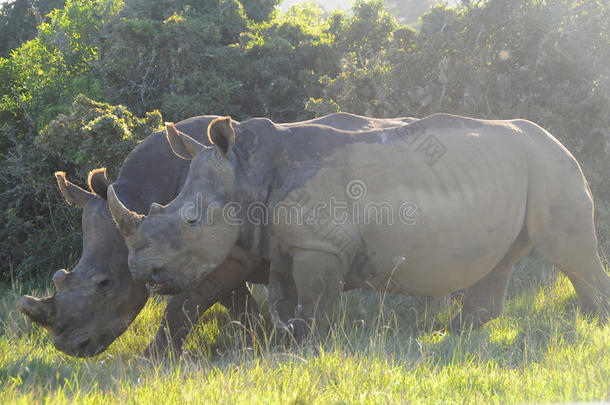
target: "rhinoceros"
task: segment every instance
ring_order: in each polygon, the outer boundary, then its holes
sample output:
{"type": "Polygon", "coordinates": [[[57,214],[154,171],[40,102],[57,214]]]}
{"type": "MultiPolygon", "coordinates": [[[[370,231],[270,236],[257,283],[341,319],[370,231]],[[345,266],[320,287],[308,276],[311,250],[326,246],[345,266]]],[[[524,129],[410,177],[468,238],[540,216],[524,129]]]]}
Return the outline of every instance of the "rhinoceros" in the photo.
{"type": "MultiPolygon", "coordinates": [[[[117,337],[121,335],[143,307],[148,297],[145,279],[131,277],[128,268],[128,250],[108,211],[107,194],[108,183],[105,170],[99,168],[89,174],[89,192],[68,181],[62,172],[56,173],[59,188],[68,203],[83,209],[83,253],[75,268],[70,273],[59,269],[52,278],[58,293],[54,296],[40,299],[24,295],[17,307],[34,321],[50,329],[56,348],[70,355],[86,357],[103,352],[117,337]]],[[[268,263],[236,247],[219,269],[220,277],[207,277],[191,285],[189,289],[171,297],[166,308],[161,325],[154,340],[145,352],[150,354],[164,350],[167,346],[174,351],[180,351],[183,340],[200,315],[214,303],[220,300],[235,315],[256,309],[244,281],[267,283],[268,263]]],[[[186,177],[190,161],[179,158],[171,150],[162,131],[146,139],[129,154],[114,185],[114,191],[133,212],[145,213],[153,202],[169,202],[176,196],[186,177]]],[[[395,126],[415,119],[378,120],[342,113],[338,113],[310,121],[325,124],[353,131],[395,126]]],[[[177,123],[177,128],[204,143],[207,126],[217,116],[198,116],[177,123]]],[[[160,286],[157,278],[157,293],[172,293],[171,285],[160,286]]],[[[287,127],[296,124],[283,124],[287,127]]]]}
{"type": "Polygon", "coordinates": [[[147,217],[128,210],[111,187],[108,192],[109,208],[128,245],[130,271],[140,277],[161,279],[182,287],[211,273],[236,246],[270,262],[269,299],[277,326],[291,325],[298,340],[314,330],[319,337],[329,327],[329,312],[342,290],[365,288],[424,296],[438,296],[465,289],[462,311],[450,324],[456,330],[481,325],[499,315],[503,309],[508,278],[516,261],[533,247],[568,276],[576,291],[583,311],[607,319],[609,311],[610,278],[604,271],[597,251],[592,195],[579,165],[567,149],[542,127],[525,120],[481,120],[446,114],[437,114],[397,127],[356,132],[307,123],[286,128],[262,118],[233,124],[229,117],[214,119],[207,130],[214,147],[208,147],[169,126],[168,136],[174,152],[193,161],[181,192],[168,205],[152,204],[147,217]]]}

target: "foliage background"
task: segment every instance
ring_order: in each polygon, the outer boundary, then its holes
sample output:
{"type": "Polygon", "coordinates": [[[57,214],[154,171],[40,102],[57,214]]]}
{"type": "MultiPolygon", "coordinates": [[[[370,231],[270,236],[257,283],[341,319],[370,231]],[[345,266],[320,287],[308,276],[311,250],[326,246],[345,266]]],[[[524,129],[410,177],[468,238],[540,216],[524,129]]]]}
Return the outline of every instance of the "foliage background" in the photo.
{"type": "Polygon", "coordinates": [[[177,121],[198,114],[230,115],[238,119],[262,115],[277,121],[294,121],[339,110],[379,117],[422,116],[438,111],[484,118],[525,118],[539,123],[563,142],[580,161],[596,198],[596,220],[602,254],[610,254],[610,158],[610,8],[606,0],[513,0],[461,1],[457,7],[435,5],[416,20],[412,8],[396,6],[404,3],[373,0],[356,0],[350,12],[328,12],[308,3],[292,7],[284,15],[275,10],[280,0],[66,0],[14,0],[2,5],[0,12],[0,254],[0,277],[3,281],[45,278],[80,255],[80,212],[66,207],[56,189],[52,172],[64,169],[77,184],[84,184],[88,170],[107,165],[112,178],[129,150],[164,121],[177,121]]]}

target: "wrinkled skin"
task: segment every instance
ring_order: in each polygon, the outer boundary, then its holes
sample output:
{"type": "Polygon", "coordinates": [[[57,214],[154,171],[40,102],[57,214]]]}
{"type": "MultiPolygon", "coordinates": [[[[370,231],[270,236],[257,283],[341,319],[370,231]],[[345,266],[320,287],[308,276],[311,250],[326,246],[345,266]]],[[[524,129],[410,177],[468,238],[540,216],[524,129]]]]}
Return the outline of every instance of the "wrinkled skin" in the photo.
{"type": "MultiPolygon", "coordinates": [[[[134,280],[128,270],[127,259],[128,249],[109,212],[106,198],[108,183],[103,169],[90,173],[89,192],[67,181],[63,173],[56,174],[60,190],[68,203],[82,209],[83,251],[81,258],[72,271],[59,270],[52,278],[58,292],[55,296],[39,299],[25,295],[18,303],[18,308],[36,322],[49,329],[57,349],[74,356],[89,357],[104,351],[117,337],[121,335],[146,303],[148,296],[145,280],[134,280]]],[[[169,345],[170,351],[179,352],[185,336],[203,312],[217,301],[227,305],[233,315],[255,311],[257,307],[244,283],[248,275],[253,275],[253,281],[266,282],[266,268],[258,275],[257,261],[227,262],[227,266],[241,270],[233,277],[225,278],[210,289],[208,280],[202,280],[169,300],[156,338],[147,349],[146,354],[163,353],[169,345]]],[[[134,210],[145,210],[155,200],[173,198],[184,179],[189,163],[173,154],[167,145],[164,133],[157,133],[147,139],[129,155],[117,181],[123,191],[122,195],[134,210]],[[148,181],[142,181],[143,173],[149,174],[148,181]]],[[[204,130],[213,117],[196,117],[179,124],[182,129],[203,140],[204,130]]],[[[156,292],[169,293],[160,286],[156,292]]]]}
{"type": "MultiPolygon", "coordinates": [[[[49,329],[58,349],[70,355],[88,357],[101,352],[128,327],[145,303],[148,295],[145,285],[146,278],[135,279],[129,274],[127,262],[128,251],[123,237],[110,217],[106,199],[108,183],[103,169],[90,173],[89,192],[67,181],[62,173],[57,174],[58,185],[68,203],[83,209],[83,255],[73,271],[58,270],[53,280],[57,288],[56,296],[39,299],[28,296],[23,297],[18,304],[19,309],[33,320],[49,329]]],[[[157,335],[144,354],[149,355],[171,351],[179,353],[185,337],[206,309],[219,301],[229,309],[234,319],[245,320],[242,315],[256,313],[257,307],[244,281],[268,284],[268,262],[236,247],[215,274],[191,284],[187,290],[158,278],[154,289],[161,294],[176,294],[169,299],[157,335]]],[[[148,212],[151,202],[168,202],[176,196],[185,179],[190,162],[175,155],[167,144],[164,133],[155,133],[130,153],[115,184],[121,198],[131,210],[141,214],[148,212]]],[[[310,121],[353,130],[400,125],[393,120],[377,120],[340,113],[310,121]]],[[[186,120],[176,125],[180,130],[205,143],[207,139],[205,131],[209,122],[216,117],[204,116],[186,120]]],[[[414,121],[409,118],[403,118],[404,122],[414,121]]]]}
{"type": "MultiPolygon", "coordinates": [[[[227,258],[239,236],[239,227],[228,224],[223,220],[221,210],[217,210],[204,218],[176,220],[182,216],[181,210],[184,205],[179,196],[176,201],[180,201],[150,215],[139,226],[138,232],[132,233],[124,232],[126,244],[130,247],[129,266],[133,276],[165,285],[171,285],[172,291],[181,291],[190,283],[198,280],[201,274],[208,274],[227,258]],[[208,225],[204,227],[198,225],[203,221],[207,221],[208,225]]],[[[203,159],[203,167],[211,169],[204,172],[209,174],[201,189],[205,190],[209,185],[215,189],[221,189],[228,193],[232,185],[229,176],[225,182],[222,176],[210,176],[215,170],[213,159],[203,159]]],[[[108,195],[111,206],[121,204],[111,187],[108,195]]],[[[118,222],[120,229],[128,229],[132,224],[118,222]]],[[[214,194],[208,194],[209,202],[216,202],[214,194]]],[[[185,186],[184,190],[189,191],[192,183],[185,186]]],[[[215,154],[215,150],[209,150],[209,154],[215,154]]]]}
{"type": "Polygon", "coordinates": [[[142,308],[149,296],[144,283],[135,283],[128,272],[125,259],[126,247],[120,234],[110,219],[110,213],[106,210],[104,215],[91,215],[107,202],[93,193],[88,193],[81,189],[82,199],[76,204],[83,205],[83,254],[71,273],[61,269],[52,277],[58,293],[46,301],[50,307],[50,316],[46,319],[36,319],[36,306],[28,296],[21,299],[19,306],[20,310],[49,328],[56,348],[68,354],[83,357],[92,356],[105,350],[116,337],[121,335],[142,308]],[[96,235],[104,235],[102,244],[96,235]],[[103,267],[98,259],[104,257],[103,267]]]}
{"type": "Polygon", "coordinates": [[[278,327],[291,322],[298,340],[313,331],[324,334],[329,325],[330,312],[342,289],[369,288],[396,293],[436,296],[465,289],[462,313],[451,322],[454,329],[477,327],[502,313],[508,278],[517,260],[534,247],[570,278],[585,314],[598,314],[607,321],[610,310],[610,279],[601,266],[592,216],[592,197],[580,167],[572,155],[546,131],[529,121],[483,121],[439,113],[402,127],[356,133],[308,124],[290,130],[258,118],[236,125],[237,135],[229,118],[213,120],[207,132],[215,147],[209,148],[168,127],[168,136],[174,152],[193,159],[185,185],[175,200],[165,206],[156,205],[146,217],[132,214],[109,188],[109,207],[129,247],[130,270],[142,278],[152,277],[182,286],[206,276],[237,246],[270,261],[270,305],[278,327]],[[339,201],[384,202],[397,212],[404,202],[415,201],[417,208],[406,221],[393,223],[361,222],[362,211],[347,211],[347,220],[340,225],[332,222],[297,222],[279,217],[267,222],[244,221],[240,224],[207,207],[247,207],[260,201],[267,204],[299,202],[306,212],[333,198],[339,201]],[[349,186],[355,178],[369,189],[355,197],[349,186]],[[294,296],[291,312],[275,305],[294,296]]]}
{"type": "MultiPolygon", "coordinates": [[[[201,274],[209,274],[221,263],[236,246],[235,241],[240,229],[224,221],[222,207],[228,202],[254,200],[259,191],[248,187],[239,190],[239,200],[234,193],[234,171],[229,153],[224,154],[220,149],[207,147],[169,125],[166,132],[173,151],[183,159],[194,159],[187,180],[177,198],[166,207],[156,203],[151,205],[148,217],[132,212],[121,201],[111,187],[108,195],[111,212],[130,249],[129,266],[133,276],[166,286],[173,291],[181,291],[190,283],[201,279],[201,274]],[[206,209],[215,205],[221,209],[206,209]],[[203,207],[203,212],[197,211],[203,207]],[[202,227],[203,222],[208,226],[202,227]]],[[[302,125],[315,125],[358,133],[362,131],[392,128],[416,121],[414,118],[406,117],[391,119],[372,119],[344,113],[339,113],[313,120],[291,124],[278,124],[288,132],[302,125]]],[[[263,252],[255,249],[243,249],[256,257],[262,257],[263,252]]],[[[219,122],[231,126],[229,118],[219,122]]],[[[211,143],[213,134],[208,133],[211,143]]]]}

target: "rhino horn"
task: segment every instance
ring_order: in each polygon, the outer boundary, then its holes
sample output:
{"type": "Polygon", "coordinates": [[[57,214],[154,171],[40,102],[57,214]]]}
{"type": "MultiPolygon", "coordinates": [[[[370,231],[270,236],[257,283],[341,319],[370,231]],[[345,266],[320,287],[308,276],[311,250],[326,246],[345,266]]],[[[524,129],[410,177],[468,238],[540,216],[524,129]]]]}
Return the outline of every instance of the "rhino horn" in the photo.
{"type": "Polygon", "coordinates": [[[134,233],[144,218],[144,216],[136,213],[126,208],[118,198],[114,190],[112,185],[108,187],[108,203],[111,214],[119,230],[125,238],[134,233]]]}
{"type": "Polygon", "coordinates": [[[161,205],[155,202],[153,202],[150,207],[150,209],[148,215],[154,215],[159,214],[163,211],[164,207],[161,205]]]}
{"type": "Polygon", "coordinates": [[[53,297],[47,297],[41,299],[26,295],[23,295],[17,303],[18,310],[27,316],[33,321],[45,327],[51,327],[54,318],[55,310],[55,303],[53,297]]]}
{"type": "Polygon", "coordinates": [[[59,171],[54,174],[56,178],[58,186],[64,198],[69,205],[74,205],[79,208],[84,208],[87,202],[92,199],[96,198],[96,195],[83,189],[68,181],[66,178],[65,172],[59,171]]]}
{"type": "Polygon", "coordinates": [[[186,160],[192,160],[200,153],[205,150],[209,149],[208,147],[187,135],[177,130],[174,124],[168,122],[166,125],[166,137],[174,154],[186,160]]]}
{"type": "Polygon", "coordinates": [[[218,150],[222,157],[226,158],[229,154],[234,146],[236,141],[236,135],[232,123],[231,117],[219,117],[210,122],[207,132],[210,142],[216,145],[218,150]]]}
{"type": "Polygon", "coordinates": [[[64,269],[60,269],[53,275],[52,280],[55,286],[57,291],[65,290],[69,273],[65,270],[64,269]]]}

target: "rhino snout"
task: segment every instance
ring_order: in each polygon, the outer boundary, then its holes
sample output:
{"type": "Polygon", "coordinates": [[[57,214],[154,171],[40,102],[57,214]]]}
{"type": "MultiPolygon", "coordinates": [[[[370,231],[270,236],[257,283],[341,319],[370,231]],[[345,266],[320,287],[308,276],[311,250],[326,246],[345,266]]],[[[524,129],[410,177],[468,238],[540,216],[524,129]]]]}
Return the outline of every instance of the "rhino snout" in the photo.
{"type": "Polygon", "coordinates": [[[131,271],[131,276],[135,283],[142,284],[147,282],[148,280],[149,282],[149,278],[147,274],[142,272],[137,272],[131,271]]]}
{"type": "Polygon", "coordinates": [[[143,259],[135,257],[130,255],[129,260],[129,270],[132,277],[136,282],[148,282],[155,279],[153,277],[159,277],[159,273],[164,272],[165,265],[164,261],[157,259],[143,259]]]}
{"type": "Polygon", "coordinates": [[[176,277],[168,274],[168,272],[163,268],[155,268],[151,274],[152,284],[150,287],[152,291],[158,294],[165,295],[170,295],[179,293],[186,289],[186,283],[180,277],[176,277]]]}

